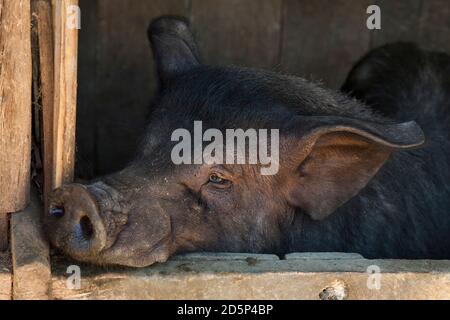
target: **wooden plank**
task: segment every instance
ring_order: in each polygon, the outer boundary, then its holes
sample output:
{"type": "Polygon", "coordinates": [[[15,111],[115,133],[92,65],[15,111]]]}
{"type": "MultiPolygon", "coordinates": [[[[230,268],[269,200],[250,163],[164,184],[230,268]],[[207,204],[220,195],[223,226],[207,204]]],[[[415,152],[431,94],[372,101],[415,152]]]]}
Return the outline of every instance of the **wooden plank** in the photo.
{"type": "Polygon", "coordinates": [[[421,14],[422,0],[397,1],[385,0],[377,0],[374,4],[379,5],[381,12],[381,29],[371,31],[371,47],[374,48],[389,43],[397,41],[413,41],[417,39],[420,14],[421,14]]]}
{"type": "MultiPolygon", "coordinates": [[[[146,119],[150,111],[150,103],[157,85],[154,65],[146,31],[151,19],[164,14],[187,15],[187,6],[185,1],[175,0],[135,0],[131,2],[119,0],[97,0],[98,4],[96,21],[98,25],[93,31],[83,24],[82,32],[95,34],[96,47],[80,47],[84,63],[87,54],[90,59],[95,59],[95,68],[80,78],[80,82],[86,82],[95,87],[95,91],[80,91],[82,114],[88,116],[93,113],[96,120],[92,127],[94,133],[89,135],[95,137],[95,174],[102,174],[119,169],[133,157],[141,135],[145,129],[146,119]],[[95,56],[91,51],[95,49],[95,56]]],[[[81,140],[85,132],[79,132],[81,140]]],[[[86,90],[85,83],[81,89],[86,90]]],[[[79,121],[86,121],[81,117],[79,121]]]]}
{"type": "Polygon", "coordinates": [[[13,215],[11,219],[11,245],[13,272],[13,299],[18,300],[43,299],[48,299],[49,289],[51,274],[49,254],[49,246],[42,230],[41,220],[42,208],[37,191],[33,189],[32,193],[30,206],[24,210],[13,215]]]}
{"type": "Polygon", "coordinates": [[[0,252],[8,249],[9,239],[9,216],[4,214],[0,216],[0,252]]]}
{"type": "Polygon", "coordinates": [[[73,180],[75,147],[76,109],[77,71],[78,29],[70,27],[67,21],[72,17],[68,6],[78,5],[78,0],[59,0],[52,3],[53,8],[54,28],[54,84],[53,119],[53,154],[52,187],[56,188],[63,184],[73,180]]]}
{"type": "Polygon", "coordinates": [[[0,214],[19,211],[27,205],[29,200],[31,141],[31,87],[32,71],[30,33],[30,3],[26,0],[9,1],[5,0],[0,0],[0,196],[0,214]]]}
{"type": "Polygon", "coordinates": [[[98,1],[94,0],[80,0],[80,6],[82,14],[82,27],[79,33],[79,46],[78,79],[80,79],[78,84],[77,105],[77,125],[76,129],[77,135],[77,147],[75,169],[75,175],[77,178],[90,179],[94,177],[95,170],[96,122],[95,103],[98,103],[97,90],[102,84],[96,82],[96,70],[98,63],[97,57],[98,37],[98,30],[99,26],[98,19],[98,1]]]}
{"type": "Polygon", "coordinates": [[[279,63],[280,26],[282,1],[274,0],[259,1],[253,0],[242,1],[238,0],[192,0],[191,18],[194,31],[199,45],[200,51],[206,62],[213,64],[231,64],[272,69],[276,67],[279,63]]]}
{"type": "Polygon", "coordinates": [[[0,300],[11,300],[12,296],[11,292],[12,286],[11,261],[10,254],[9,250],[5,252],[0,252],[0,300]]]}
{"type": "Polygon", "coordinates": [[[314,253],[310,253],[310,257],[294,257],[283,260],[269,258],[259,255],[236,257],[232,259],[228,256],[220,259],[220,253],[215,253],[211,259],[208,256],[178,259],[174,258],[166,263],[138,269],[128,268],[118,268],[106,270],[100,267],[90,266],[81,266],[81,287],[75,290],[67,287],[67,268],[75,262],[61,260],[54,264],[51,289],[53,299],[173,299],[178,300],[201,299],[273,299],[318,300],[325,287],[334,287],[337,280],[346,286],[349,300],[380,299],[450,299],[450,273],[449,260],[369,260],[345,254],[340,256],[326,257],[327,253],[321,253],[319,257],[314,257],[314,253]],[[371,275],[369,269],[379,267],[380,273],[371,275]]]}
{"type": "Polygon", "coordinates": [[[327,87],[339,88],[343,83],[349,70],[362,55],[368,51],[370,43],[370,33],[366,26],[366,20],[368,16],[365,12],[370,2],[365,0],[339,0],[331,1],[323,0],[307,1],[285,0],[283,8],[283,29],[281,65],[283,70],[305,77],[323,81],[327,87]]]}
{"type": "Polygon", "coordinates": [[[41,141],[43,160],[44,186],[44,198],[46,203],[49,194],[53,188],[53,110],[54,88],[54,58],[52,9],[50,0],[32,0],[32,10],[35,23],[34,23],[37,40],[37,57],[34,57],[39,65],[39,90],[41,97],[41,103],[42,107],[41,114],[42,128],[41,141]]]}
{"type": "Polygon", "coordinates": [[[432,50],[443,51],[450,52],[450,8],[448,0],[427,0],[422,2],[422,8],[421,17],[419,23],[419,43],[425,48],[432,50]]]}

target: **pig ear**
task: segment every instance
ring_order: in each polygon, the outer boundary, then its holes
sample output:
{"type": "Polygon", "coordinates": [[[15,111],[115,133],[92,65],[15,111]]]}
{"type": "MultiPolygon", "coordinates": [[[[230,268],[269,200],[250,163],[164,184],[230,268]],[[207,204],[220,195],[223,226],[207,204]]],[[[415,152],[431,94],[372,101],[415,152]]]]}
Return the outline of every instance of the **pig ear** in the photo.
{"type": "Polygon", "coordinates": [[[148,29],[148,35],[152,48],[155,60],[157,65],[157,69],[160,79],[164,82],[177,74],[185,72],[194,67],[200,65],[200,60],[197,47],[192,34],[189,28],[188,23],[185,19],[178,17],[164,16],[152,21],[148,29]]]}
{"type": "Polygon", "coordinates": [[[414,121],[396,124],[387,124],[373,123],[359,120],[335,117],[307,117],[301,121],[301,141],[290,136],[290,146],[295,140],[294,156],[287,162],[291,164],[287,193],[288,202],[292,205],[301,208],[315,220],[323,219],[332,213],[340,206],[360,192],[369,182],[386,161],[391,153],[397,149],[407,149],[417,147],[424,143],[424,136],[420,127],[414,121]]]}

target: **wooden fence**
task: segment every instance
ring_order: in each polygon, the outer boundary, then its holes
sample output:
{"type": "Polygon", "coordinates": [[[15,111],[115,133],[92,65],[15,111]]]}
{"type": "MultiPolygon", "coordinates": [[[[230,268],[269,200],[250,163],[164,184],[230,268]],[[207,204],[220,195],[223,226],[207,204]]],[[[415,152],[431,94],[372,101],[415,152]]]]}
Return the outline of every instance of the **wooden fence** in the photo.
{"type": "Polygon", "coordinates": [[[69,8],[77,8],[78,0],[0,0],[0,250],[8,248],[8,214],[23,210],[29,203],[30,184],[31,178],[43,172],[43,188],[46,194],[63,183],[72,181],[73,177],[75,146],[75,137],[77,61],[77,46],[78,30],[67,22],[70,17],[69,8]]]}

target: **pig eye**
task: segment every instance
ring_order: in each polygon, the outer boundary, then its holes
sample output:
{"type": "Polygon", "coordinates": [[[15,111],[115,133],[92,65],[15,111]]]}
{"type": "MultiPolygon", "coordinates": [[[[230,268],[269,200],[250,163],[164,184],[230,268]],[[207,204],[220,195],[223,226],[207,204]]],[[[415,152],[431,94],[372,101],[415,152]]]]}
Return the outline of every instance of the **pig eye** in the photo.
{"type": "Polygon", "coordinates": [[[209,177],[209,182],[219,185],[225,185],[229,183],[230,183],[230,181],[225,179],[221,177],[217,174],[216,173],[212,173],[209,177]]]}

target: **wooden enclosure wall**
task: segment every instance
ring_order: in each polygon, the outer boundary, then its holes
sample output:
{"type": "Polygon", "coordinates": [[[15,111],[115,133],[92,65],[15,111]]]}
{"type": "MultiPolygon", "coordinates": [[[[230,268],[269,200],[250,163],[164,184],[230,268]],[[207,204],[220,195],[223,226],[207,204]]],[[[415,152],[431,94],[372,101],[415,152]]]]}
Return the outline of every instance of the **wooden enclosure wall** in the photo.
{"type": "Polygon", "coordinates": [[[80,0],[82,19],[79,48],[79,77],[77,141],[77,167],[79,176],[86,178],[113,171],[121,167],[132,157],[149,112],[149,104],[156,88],[155,70],[146,36],[146,29],[151,19],[162,14],[182,15],[189,18],[205,62],[212,64],[232,64],[263,68],[290,73],[311,79],[322,80],[325,86],[338,89],[352,65],[367,51],[385,43],[401,40],[414,41],[426,48],[450,52],[450,5],[448,0],[226,0],[80,0]],[[381,7],[381,30],[369,31],[366,26],[367,8],[372,3],[381,7]]]}

